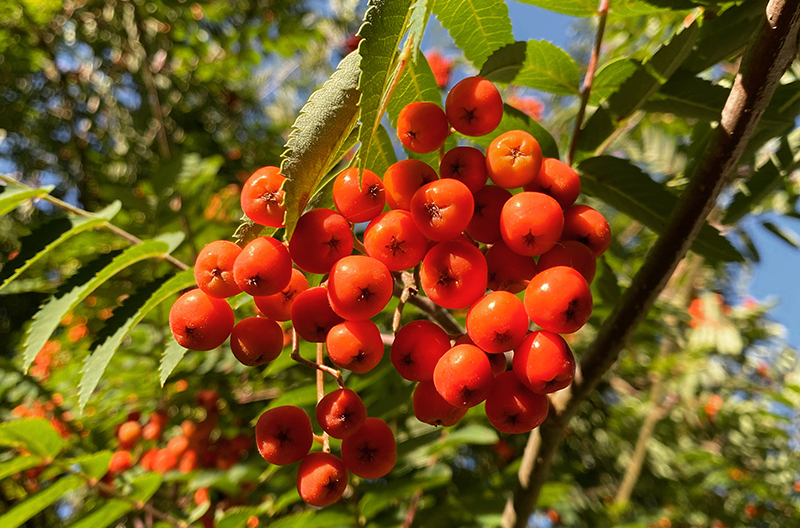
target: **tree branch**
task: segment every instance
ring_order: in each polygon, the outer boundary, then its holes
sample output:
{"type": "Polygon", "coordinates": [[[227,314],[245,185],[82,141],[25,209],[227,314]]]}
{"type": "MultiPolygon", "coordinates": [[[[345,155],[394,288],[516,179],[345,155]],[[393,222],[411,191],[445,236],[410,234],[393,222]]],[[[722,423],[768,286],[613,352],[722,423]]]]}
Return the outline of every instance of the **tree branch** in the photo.
{"type": "Polygon", "coordinates": [[[502,526],[523,528],[534,509],[568,422],[615,361],[628,340],[648,312],[699,231],[724,185],[733,173],[747,143],[773,95],[779,80],[796,54],[800,21],[800,1],[772,0],[768,4],[764,21],[745,52],[740,69],[722,112],[721,120],[699,161],[688,185],[668,220],[664,230],[614,311],[601,328],[580,364],[581,376],[577,376],[564,410],[556,416],[550,416],[541,427],[541,442],[530,444],[532,453],[525,453],[533,462],[521,479],[513,498],[513,508],[507,506],[502,526]]]}

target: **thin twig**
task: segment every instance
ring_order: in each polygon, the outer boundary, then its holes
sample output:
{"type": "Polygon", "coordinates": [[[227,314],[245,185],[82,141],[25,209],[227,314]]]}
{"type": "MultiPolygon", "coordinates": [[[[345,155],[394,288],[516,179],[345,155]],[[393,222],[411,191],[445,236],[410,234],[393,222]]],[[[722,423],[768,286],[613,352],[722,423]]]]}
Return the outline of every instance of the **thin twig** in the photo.
{"type": "MultiPolygon", "coordinates": [[[[449,311],[437,305],[428,298],[417,295],[411,295],[408,299],[407,303],[413,305],[421,312],[432,321],[438,324],[449,334],[463,334],[464,330],[452,316],[449,311]]],[[[393,296],[400,298],[404,288],[402,275],[394,274],[395,282],[393,296]]],[[[415,284],[417,284],[416,276],[412,275],[415,284]]],[[[403,272],[405,275],[409,272],[403,272]]]]}
{"type": "Polygon", "coordinates": [[[581,102],[576,119],[574,131],[571,141],[569,152],[567,160],[567,165],[572,165],[577,146],[578,139],[588,103],[590,98],[591,92],[600,52],[607,18],[609,4],[609,0],[600,0],[598,9],[599,19],[597,35],[588,66],[581,93],[581,102]]]}
{"type": "Polygon", "coordinates": [[[413,495],[410,502],[405,518],[400,528],[410,528],[412,525],[417,512],[418,506],[420,501],[423,494],[423,489],[418,489],[413,495]]]}
{"type": "Polygon", "coordinates": [[[344,380],[340,371],[332,368],[324,364],[308,360],[301,356],[299,350],[299,337],[296,331],[292,328],[293,338],[293,346],[290,358],[299,363],[329,374],[335,378],[340,388],[345,388],[344,380]]]}
{"type": "Polygon", "coordinates": [[[418,292],[413,275],[406,272],[401,273],[401,279],[403,283],[403,289],[399,297],[399,303],[394,312],[392,328],[393,334],[396,335],[401,326],[402,316],[403,310],[405,305],[411,296],[416,296],[418,292]]]}
{"type": "MultiPolygon", "coordinates": [[[[62,209],[82,217],[94,217],[93,214],[63,201],[48,194],[37,197],[62,209]]],[[[141,244],[144,242],[134,235],[118,227],[106,220],[104,220],[101,225],[116,235],[135,245],[141,244]]],[[[167,254],[161,257],[161,258],[181,270],[187,270],[189,266],[171,255],[167,254]]],[[[0,173],[0,180],[8,184],[30,189],[35,189],[35,188],[0,173]]]]}
{"type": "Polygon", "coordinates": [[[503,527],[524,528],[534,508],[570,419],[614,363],[630,337],[644,318],[692,243],[716,201],[722,188],[735,171],[744,149],[773,95],[778,82],[794,58],[800,29],[800,1],[771,0],[767,6],[765,19],[747,49],[723,110],[720,121],[698,162],[689,182],[667,222],[664,229],[617,306],[599,330],[596,338],[581,361],[580,368],[563,411],[547,419],[532,435],[524,457],[533,462],[520,471],[520,484],[503,516],[503,527]]]}
{"type": "MultiPolygon", "coordinates": [[[[318,404],[325,396],[324,379],[324,372],[319,368],[316,373],[317,400],[318,404]]],[[[324,343],[317,343],[316,359],[317,365],[322,365],[324,361],[323,351],[324,343]]],[[[323,432],[322,439],[323,451],[330,454],[330,442],[328,432],[323,432]]]]}

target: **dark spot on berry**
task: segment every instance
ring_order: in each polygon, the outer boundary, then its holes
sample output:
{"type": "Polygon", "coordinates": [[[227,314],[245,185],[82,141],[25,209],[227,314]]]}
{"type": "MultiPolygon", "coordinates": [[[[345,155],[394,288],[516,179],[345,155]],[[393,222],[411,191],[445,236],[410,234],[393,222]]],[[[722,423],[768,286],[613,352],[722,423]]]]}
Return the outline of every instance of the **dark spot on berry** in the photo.
{"type": "Polygon", "coordinates": [[[465,166],[461,164],[460,160],[456,160],[455,162],[450,165],[450,169],[451,173],[458,175],[460,174],[462,170],[466,167],[465,166]]]}
{"type": "Polygon", "coordinates": [[[437,204],[433,203],[425,203],[425,209],[429,216],[432,221],[439,220],[442,218],[441,210],[437,204]]]}
{"type": "Polygon", "coordinates": [[[348,409],[345,409],[338,417],[338,423],[340,424],[347,423],[349,419],[352,414],[348,409]]]}
{"type": "Polygon", "coordinates": [[[220,268],[216,267],[211,270],[211,275],[215,277],[221,277],[222,273],[222,271],[220,268]]]}
{"type": "Polygon", "coordinates": [[[357,300],[367,302],[371,297],[375,295],[375,293],[370,290],[369,287],[365,287],[367,288],[359,288],[360,292],[360,295],[359,295],[357,300]]]}
{"type": "Polygon", "coordinates": [[[462,401],[466,404],[470,403],[471,401],[472,395],[474,391],[465,386],[463,386],[460,392],[462,401]]]}
{"type": "Polygon", "coordinates": [[[529,230],[528,234],[524,235],[523,237],[523,241],[527,246],[531,247],[535,245],[535,236],[533,235],[531,230],[529,230]]]}
{"type": "Polygon", "coordinates": [[[476,201],[474,205],[474,216],[483,216],[482,214],[482,210],[484,209],[487,204],[481,203],[480,203],[476,201]]]}
{"type": "Polygon", "coordinates": [[[359,448],[359,460],[366,462],[372,462],[374,461],[379,450],[371,447],[367,444],[365,444],[359,448]]]}
{"type": "Polygon", "coordinates": [[[591,244],[589,235],[587,233],[587,235],[579,237],[576,240],[583,244],[587,246],[590,246],[591,244]]]}
{"type": "Polygon", "coordinates": [[[292,289],[282,291],[284,303],[288,303],[292,301],[296,293],[296,290],[292,289]]]}
{"type": "Polygon", "coordinates": [[[437,284],[448,286],[450,283],[456,280],[450,275],[449,270],[440,270],[440,275],[437,284]]]}
{"type": "Polygon", "coordinates": [[[578,306],[578,300],[573,298],[569,303],[567,308],[564,313],[567,321],[571,321],[575,319],[578,306]]]}
{"type": "Polygon", "coordinates": [[[357,354],[353,357],[353,361],[357,363],[362,363],[364,362],[366,358],[366,354],[363,350],[359,350],[357,354]]]}
{"type": "Polygon", "coordinates": [[[406,354],[401,357],[399,361],[401,365],[409,367],[415,363],[411,354],[406,354]]]}
{"type": "Polygon", "coordinates": [[[416,132],[410,130],[406,132],[406,136],[410,139],[412,140],[416,139],[416,132]]]}
{"type": "Polygon", "coordinates": [[[338,479],[332,477],[328,477],[327,483],[323,486],[327,492],[324,493],[329,494],[334,493],[337,491],[338,483],[338,479]]]}
{"type": "Polygon", "coordinates": [[[261,279],[259,275],[249,277],[246,281],[246,282],[249,286],[258,287],[261,281],[261,279]]]}
{"type": "Polygon", "coordinates": [[[190,337],[194,334],[195,330],[195,329],[189,326],[185,326],[185,328],[184,330],[186,335],[190,337]]]}
{"type": "Polygon", "coordinates": [[[289,434],[289,429],[281,428],[275,436],[276,439],[278,440],[281,447],[283,446],[284,442],[291,442],[292,440],[289,434]]]}
{"type": "Polygon", "coordinates": [[[260,200],[263,202],[270,204],[279,204],[278,194],[274,192],[269,191],[261,195],[260,200]]]}
{"type": "Polygon", "coordinates": [[[511,336],[508,331],[500,333],[500,332],[495,331],[495,335],[493,339],[495,341],[499,343],[503,343],[508,342],[511,338],[511,336]]]}
{"type": "Polygon", "coordinates": [[[475,114],[476,108],[470,109],[472,110],[464,108],[464,111],[462,115],[461,119],[467,122],[468,124],[478,118],[475,114]]]}
{"type": "Polygon", "coordinates": [[[392,254],[392,256],[396,256],[398,252],[406,253],[406,250],[401,246],[406,242],[403,240],[398,241],[396,237],[393,234],[391,243],[385,246],[392,254]]]}
{"type": "Polygon", "coordinates": [[[516,413],[512,414],[508,413],[506,413],[504,420],[507,424],[511,425],[515,425],[518,421],[518,414],[516,413]]]}
{"type": "Polygon", "coordinates": [[[339,250],[339,245],[340,247],[341,242],[340,240],[334,237],[335,238],[332,238],[326,243],[329,247],[331,252],[335,252],[339,250]]]}
{"type": "Polygon", "coordinates": [[[540,187],[539,192],[541,192],[549,196],[552,196],[552,186],[548,186],[546,187],[540,187]]]}
{"type": "Polygon", "coordinates": [[[367,195],[374,199],[378,197],[380,189],[380,186],[377,184],[373,184],[367,189],[366,194],[367,195]]]}

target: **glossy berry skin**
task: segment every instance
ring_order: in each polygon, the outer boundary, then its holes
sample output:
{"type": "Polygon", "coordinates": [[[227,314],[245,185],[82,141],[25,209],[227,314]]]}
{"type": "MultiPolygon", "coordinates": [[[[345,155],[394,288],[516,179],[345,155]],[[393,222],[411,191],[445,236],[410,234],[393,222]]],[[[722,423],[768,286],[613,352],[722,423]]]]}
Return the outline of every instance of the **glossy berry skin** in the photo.
{"type": "Polygon", "coordinates": [[[490,391],[494,378],[490,362],[485,353],[478,347],[467,344],[453,346],[439,361],[434,371],[433,381],[437,391],[446,401],[455,406],[465,408],[472,407],[484,401],[490,391]]]}
{"type": "Polygon", "coordinates": [[[342,171],[335,179],[332,193],[335,207],[349,222],[357,223],[370,221],[382,212],[386,201],[384,185],[378,176],[372,171],[364,169],[360,186],[359,185],[359,170],[356,166],[342,171]]]}
{"type": "Polygon", "coordinates": [[[437,391],[432,380],[430,381],[422,381],[415,387],[412,400],[415,415],[419,421],[435,426],[452,426],[459,422],[467,412],[468,408],[454,406],[442,398],[437,391]]]}
{"type": "Polygon", "coordinates": [[[194,274],[198,287],[211,297],[224,298],[236,295],[242,291],[234,280],[233,266],[236,259],[241,252],[241,248],[233,242],[222,240],[217,240],[206,245],[199,253],[195,263],[194,274]]]}
{"type": "Polygon", "coordinates": [[[488,178],[485,156],[479,149],[472,147],[464,146],[460,146],[451,149],[444,155],[440,163],[440,175],[442,179],[455,179],[465,184],[472,193],[476,192],[480,189],[485,186],[488,178]]]}
{"type": "Polygon", "coordinates": [[[581,186],[580,178],[576,171],[566,164],[555,158],[544,158],[542,164],[538,177],[532,183],[525,186],[523,190],[533,192],[540,192],[548,195],[555,199],[564,210],[573,204],[580,194],[581,186]]]}
{"type": "Polygon", "coordinates": [[[512,196],[508,190],[494,185],[488,185],[478,190],[474,195],[474,213],[465,231],[474,239],[485,244],[493,244],[502,240],[502,235],[500,229],[500,216],[504,205],[512,196]]]}
{"type": "Polygon", "coordinates": [[[497,136],[488,147],[486,157],[488,176],[494,184],[508,189],[526,186],[531,184],[537,179],[543,159],[541,149],[535,138],[526,132],[519,130],[513,130],[497,136]]]}
{"type": "Polygon", "coordinates": [[[361,428],[353,435],[343,440],[341,446],[342,458],[350,471],[360,477],[367,479],[376,479],[384,476],[390,472],[395,464],[397,456],[396,440],[390,427],[383,420],[373,417],[368,417],[361,428]]]}
{"type": "MultiPolygon", "coordinates": [[[[495,376],[507,370],[507,361],[505,353],[489,353],[484,351],[490,362],[492,371],[495,375],[495,376]]],[[[468,334],[464,334],[455,341],[455,345],[468,344],[476,346],[468,334]]]]}
{"type": "Polygon", "coordinates": [[[233,266],[234,278],[241,290],[253,296],[262,296],[271,295],[279,292],[289,284],[292,274],[291,258],[288,250],[282,243],[272,237],[259,237],[248,243],[236,259],[233,266]]]}
{"type": "Polygon", "coordinates": [[[529,322],[522,301],[513,294],[505,291],[499,291],[490,293],[472,305],[467,315],[466,326],[469,337],[478,347],[487,352],[496,354],[512,350],[520,344],[527,334],[529,322]]]}
{"type": "Polygon", "coordinates": [[[328,293],[330,304],[335,313],[347,320],[366,320],[380,313],[391,298],[394,286],[394,281],[387,267],[378,260],[368,256],[360,255],[352,255],[341,259],[332,267],[328,281],[328,293]]]}
{"type": "Polygon", "coordinates": [[[286,405],[272,408],[261,414],[256,424],[255,431],[256,445],[262,457],[270,463],[278,465],[287,465],[298,461],[307,455],[313,445],[313,433],[310,418],[300,407],[286,405]]]}
{"type": "Polygon", "coordinates": [[[416,191],[424,185],[439,179],[437,172],[429,165],[423,161],[414,159],[406,159],[392,164],[387,170],[383,178],[386,194],[387,203],[391,209],[399,209],[407,211],[410,209],[411,200],[416,191]]]}
{"type": "Polygon", "coordinates": [[[280,168],[272,166],[266,166],[254,172],[243,185],[240,198],[243,211],[255,223],[270,227],[284,227],[285,206],[283,205],[284,193],[282,187],[286,178],[279,173],[280,168]]]}
{"type": "Polygon", "coordinates": [[[191,350],[202,351],[214,349],[222,344],[229,337],[234,325],[234,314],[232,309],[224,299],[218,299],[208,296],[199,289],[194,289],[183,294],[172,306],[169,316],[169,323],[173,336],[180,345],[191,350]]]}
{"type": "Polygon", "coordinates": [[[230,343],[232,352],[238,361],[247,366],[257,366],[265,364],[277,358],[283,349],[283,331],[277,322],[262,317],[250,317],[241,320],[233,329],[230,343]]]}
{"type": "Polygon", "coordinates": [[[449,133],[449,124],[445,113],[440,106],[430,102],[415,102],[407,105],[400,111],[397,122],[397,131],[398,137],[403,145],[413,152],[420,153],[432,152],[440,148],[444,143],[449,133]]]}
{"type": "Polygon", "coordinates": [[[558,243],[549,251],[540,256],[537,265],[537,270],[542,271],[558,266],[567,266],[575,269],[580,272],[587,282],[591,284],[595,275],[597,263],[595,258],[587,246],[575,240],[565,240],[558,243]]]}
{"type": "Polygon", "coordinates": [[[524,295],[524,304],[527,315],[532,321],[543,329],[551,332],[563,334],[577,332],[588,320],[592,311],[593,302],[589,285],[579,272],[569,267],[559,266],[541,272],[529,282],[524,295]]]}
{"type": "Polygon", "coordinates": [[[443,329],[430,321],[416,320],[402,326],[396,335],[390,353],[392,363],[403,378],[412,381],[421,381],[432,380],[435,367],[439,360],[450,348],[450,342],[449,338],[443,329]]]}
{"type": "Polygon", "coordinates": [[[314,287],[304,291],[297,295],[292,305],[291,312],[294,331],[303,339],[309,342],[325,342],[328,332],[336,325],[343,322],[343,318],[336,314],[330,306],[327,289],[322,287],[314,287]]]}
{"type": "Polygon", "coordinates": [[[488,287],[494,291],[503,290],[513,293],[517,293],[524,290],[529,282],[537,273],[537,263],[532,257],[520,255],[512,250],[501,240],[490,247],[485,256],[488,270],[488,287]]]}
{"type": "Polygon", "coordinates": [[[329,358],[338,367],[350,370],[355,373],[362,374],[371,370],[380,363],[384,353],[384,347],[380,332],[376,324],[368,320],[362,321],[345,321],[334,326],[326,336],[326,347],[329,358]]]}
{"type": "Polygon", "coordinates": [[[339,500],[343,494],[347,486],[349,474],[345,462],[331,453],[315,452],[307,455],[300,464],[298,469],[297,488],[300,497],[307,503],[313,506],[320,507],[328,506],[339,500]]]}
{"type": "Polygon", "coordinates": [[[117,434],[120,445],[123,449],[128,449],[134,446],[137,441],[142,437],[142,426],[136,421],[129,421],[122,424],[119,429],[117,434]]]}
{"type": "Polygon", "coordinates": [[[354,391],[345,388],[336,390],[324,396],[318,403],[316,409],[316,418],[321,428],[333,438],[342,439],[353,436],[367,419],[367,409],[360,397],[354,391]]]}
{"type": "Polygon", "coordinates": [[[576,240],[587,246],[591,251],[595,258],[599,258],[608,248],[611,242],[611,231],[608,223],[601,213],[586,205],[574,205],[564,211],[564,226],[562,240],[576,240]]]}
{"type": "Polygon", "coordinates": [[[295,297],[300,293],[308,288],[308,282],[304,274],[299,270],[293,268],[291,278],[289,284],[279,292],[268,296],[255,296],[254,301],[256,306],[264,316],[275,321],[289,321],[291,318],[291,306],[295,297]]]}
{"type": "Polygon", "coordinates": [[[430,239],[437,241],[441,241],[453,239],[462,233],[469,223],[473,215],[474,207],[473,197],[467,186],[457,180],[451,179],[441,179],[425,185],[418,190],[412,198],[410,212],[415,223],[421,232],[430,239]]]}
{"type": "Polygon", "coordinates": [[[544,331],[536,331],[527,336],[515,351],[512,364],[512,369],[518,380],[535,393],[546,394],[566,388],[573,380],[576,370],[576,363],[573,353],[563,337],[555,333],[544,331]]]}
{"type": "Polygon", "coordinates": [[[445,105],[447,118],[455,129],[465,135],[472,136],[482,136],[490,133],[496,129],[502,119],[503,111],[503,102],[499,92],[492,82],[482,77],[474,76],[462,80],[455,85],[448,94],[445,105]]]}
{"type": "Polygon", "coordinates": [[[421,285],[426,295],[433,301],[440,306],[451,309],[466,308],[485,294],[487,283],[487,271],[486,260],[481,251],[469,243],[459,239],[439,243],[427,252],[420,268],[421,285]]]}
{"type": "Polygon", "coordinates": [[[367,227],[364,234],[364,244],[367,255],[384,263],[390,271],[401,271],[413,268],[421,261],[427,250],[427,239],[416,225],[410,213],[400,210],[391,210],[375,218],[367,227]]]}
{"type": "Polygon", "coordinates": [[[537,256],[549,251],[560,239],[564,223],[564,216],[560,206],[554,199],[542,193],[522,192],[514,196],[505,203],[501,212],[500,223],[500,228],[503,240],[513,251],[526,256],[537,256]]]}
{"type": "Polygon", "coordinates": [[[335,262],[351,253],[353,248],[353,238],[348,221],[341,215],[329,209],[314,209],[302,215],[299,219],[289,244],[289,250],[292,259],[298,267],[310,273],[321,274],[328,273],[335,262]]]}
{"type": "Polygon", "coordinates": [[[549,409],[549,402],[545,395],[534,393],[517,380],[513,372],[505,372],[498,375],[490,393],[486,399],[485,410],[487,418],[498,431],[508,434],[518,434],[528,432],[543,423],[547,416],[549,409]]]}
{"type": "Polygon", "coordinates": [[[114,475],[124,472],[131,468],[133,464],[132,456],[130,452],[123,450],[121,451],[117,451],[112,454],[109,464],[109,472],[114,475]]]}

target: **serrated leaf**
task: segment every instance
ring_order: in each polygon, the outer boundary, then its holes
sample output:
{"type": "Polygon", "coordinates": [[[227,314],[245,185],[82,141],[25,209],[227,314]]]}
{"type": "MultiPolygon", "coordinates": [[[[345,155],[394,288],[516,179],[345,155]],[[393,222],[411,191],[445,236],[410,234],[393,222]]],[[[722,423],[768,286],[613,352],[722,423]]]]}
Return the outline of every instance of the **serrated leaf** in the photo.
{"type": "Polygon", "coordinates": [[[237,244],[243,247],[256,238],[264,235],[265,229],[275,230],[277,228],[267,228],[250,220],[244,213],[239,225],[235,231],[233,237],[237,244]]]}
{"type": "Polygon", "coordinates": [[[29,327],[23,347],[24,355],[23,370],[27,371],[37,354],[60,323],[61,319],[97,288],[118,272],[138,262],[167,254],[169,247],[167,242],[156,240],[149,240],[127,249],[117,256],[106,266],[87,282],[74,287],[67,293],[59,297],[54,296],[50,298],[34,316],[32,323],[29,327]]]}
{"type": "Polygon", "coordinates": [[[0,516],[0,525],[4,528],[17,528],[37,514],[52,504],[68,492],[79,487],[83,484],[83,480],[79,477],[71,475],[58,480],[48,487],[7,511],[4,515],[0,516]]]}
{"type": "MultiPolygon", "coordinates": [[[[180,291],[195,285],[194,270],[191,268],[180,272],[166,280],[162,279],[154,281],[143,287],[124,302],[122,306],[116,309],[112,318],[108,320],[103,333],[106,339],[99,344],[85,360],[79,387],[79,408],[83,409],[98,383],[109,362],[127,334],[153,309],[161,303],[180,291]]],[[[100,343],[100,335],[96,343],[100,343]]]]}
{"type": "Polygon", "coordinates": [[[93,478],[98,479],[102,478],[108,471],[110,462],[112,456],[110,451],[105,450],[95,453],[93,453],[68,460],[69,465],[79,464],[83,472],[93,478]]]}
{"type": "Polygon", "coordinates": [[[523,130],[531,134],[538,142],[542,150],[544,157],[555,158],[559,158],[558,146],[550,133],[536,121],[517,109],[506,104],[504,107],[504,113],[500,125],[491,133],[481,137],[469,138],[477,144],[486,148],[495,137],[512,130],[523,130]]]}
{"type": "Polygon", "coordinates": [[[769,221],[764,221],[761,225],[780,240],[795,249],[800,249],[800,240],[795,232],[788,228],[781,226],[769,221]]]}
{"type": "Polygon", "coordinates": [[[376,173],[377,175],[382,176],[391,165],[397,162],[397,157],[390,137],[385,127],[379,125],[373,146],[370,152],[370,157],[364,161],[364,167],[376,173]]]}
{"type": "Polygon", "coordinates": [[[375,156],[371,152],[380,125],[382,101],[392,79],[396,74],[396,59],[399,53],[400,43],[406,31],[411,0],[370,0],[364,18],[364,22],[357,34],[364,38],[359,42],[360,68],[359,88],[361,95],[359,102],[360,116],[359,140],[361,144],[358,154],[363,162],[375,156]]]}
{"type": "Polygon", "coordinates": [[[0,293],[4,293],[8,285],[25,271],[65,241],[81,233],[103,225],[119,212],[121,204],[118,200],[107,207],[89,217],[62,218],[53,220],[38,228],[30,234],[20,239],[21,248],[18,256],[14,259],[5,264],[0,272],[0,293]]]}
{"type": "Polygon", "coordinates": [[[38,188],[31,188],[27,187],[6,185],[2,187],[3,191],[0,195],[0,216],[4,215],[12,211],[18,206],[27,200],[43,196],[49,194],[54,188],[54,186],[46,186],[38,188]]]}
{"type": "Polygon", "coordinates": [[[699,34],[699,25],[695,21],[691,26],[684,28],[667,43],[659,48],[653,56],[633,73],[592,115],[581,130],[578,142],[578,149],[585,152],[595,151],[632,113],[640,108],[675,72],[691,53],[699,34]]]}
{"type": "Polygon", "coordinates": [[[161,475],[157,473],[149,473],[136,479],[131,482],[132,490],[126,496],[128,500],[114,498],[107,500],[100,506],[71,526],[71,528],[105,528],[127,513],[133,510],[135,501],[145,502],[149,500],[161,485],[161,475]]]}
{"type": "Polygon", "coordinates": [[[419,45],[422,41],[426,26],[431,14],[433,2],[428,0],[414,0],[410,9],[409,20],[408,24],[409,28],[408,34],[409,38],[413,39],[412,59],[416,60],[419,53],[419,45]]]}
{"type": "Polygon", "coordinates": [[[524,86],[560,95],[576,95],[580,93],[579,85],[580,76],[577,64],[567,53],[550,42],[533,40],[526,42],[518,41],[500,48],[489,56],[480,71],[479,75],[495,82],[524,86]]]}
{"type": "MultiPolygon", "coordinates": [[[[598,2],[594,0],[518,0],[522,3],[530,4],[538,6],[548,10],[571,16],[580,17],[590,17],[598,14],[598,2]]],[[[619,17],[632,17],[658,14],[666,11],[665,6],[654,5],[640,0],[611,0],[609,4],[609,14],[619,17]]]]}
{"type": "Polygon", "coordinates": [[[287,238],[290,239],[297,221],[321,180],[329,171],[335,162],[335,156],[357,123],[359,92],[357,88],[361,71],[359,67],[360,56],[355,51],[343,59],[329,80],[319,89],[312,94],[294,124],[282,158],[281,172],[287,179],[284,185],[286,213],[285,221],[287,238]]]}
{"type": "Polygon", "coordinates": [[[17,455],[13,459],[0,463],[0,480],[30,468],[40,465],[43,461],[42,457],[36,456],[25,456],[17,455]]]}
{"type": "MultiPolygon", "coordinates": [[[[577,168],[581,174],[582,192],[600,199],[617,210],[640,222],[657,233],[662,233],[667,219],[679,199],[663,186],[653,180],[639,168],[628,161],[610,156],[600,156],[582,161],[577,168]]],[[[692,250],[714,261],[743,261],[741,254],[714,228],[705,223],[691,247],[692,250]]]]}
{"type": "Polygon", "coordinates": [[[465,57],[477,68],[481,68],[489,55],[494,51],[507,44],[513,43],[512,26],[508,14],[508,8],[503,0],[436,0],[433,7],[433,12],[444,28],[448,30],[455,43],[463,52],[465,57]]]}
{"type": "Polygon", "coordinates": [[[0,445],[11,447],[23,448],[31,453],[42,457],[53,458],[63,449],[65,442],[48,420],[37,418],[31,418],[0,424],[0,445]]]}
{"type": "Polygon", "coordinates": [[[631,76],[632,76],[641,65],[638,61],[628,58],[621,58],[608,63],[599,68],[592,84],[592,90],[590,96],[590,105],[598,105],[616,90],[631,76]]]}
{"type": "Polygon", "coordinates": [[[415,102],[431,102],[442,106],[442,97],[434,75],[427,60],[423,54],[419,54],[416,59],[412,59],[407,62],[392,96],[388,104],[387,110],[392,126],[396,128],[399,112],[408,104],[415,102]]]}
{"type": "Polygon", "coordinates": [[[170,375],[187,351],[187,350],[179,344],[175,340],[170,338],[168,343],[165,348],[159,369],[161,386],[163,387],[170,375]]]}

